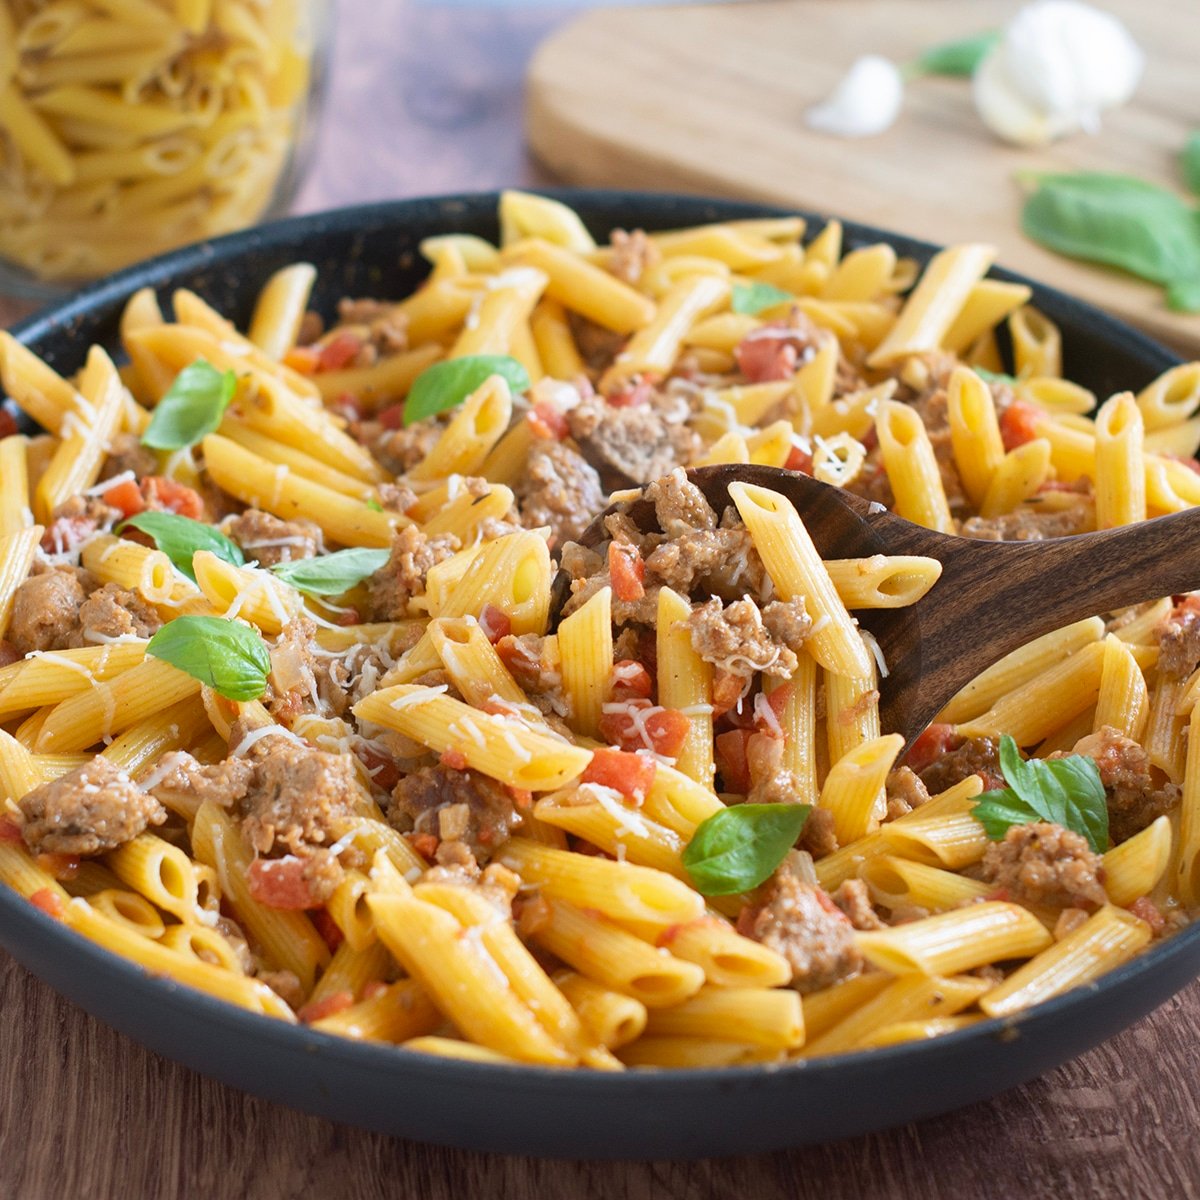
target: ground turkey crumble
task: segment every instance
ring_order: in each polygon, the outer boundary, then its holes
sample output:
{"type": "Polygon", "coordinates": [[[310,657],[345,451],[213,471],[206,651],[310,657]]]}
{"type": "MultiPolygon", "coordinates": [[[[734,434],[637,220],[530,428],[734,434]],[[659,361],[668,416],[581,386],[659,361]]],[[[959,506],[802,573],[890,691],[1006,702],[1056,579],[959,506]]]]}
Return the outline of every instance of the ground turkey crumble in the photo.
{"type": "Polygon", "coordinates": [[[409,615],[409,600],[424,594],[428,572],[435,565],[452,556],[460,547],[459,539],[451,534],[427,535],[413,524],[395,534],[392,541],[390,559],[366,581],[370,613],[368,619],[376,621],[398,621],[409,615]]]}
{"type": "Polygon", "coordinates": [[[569,430],[585,457],[598,472],[602,485],[609,490],[647,483],[669,473],[678,463],[689,464],[702,450],[702,440],[686,423],[693,412],[688,397],[648,389],[630,404],[615,404],[599,394],[585,397],[567,413],[569,430]]]}
{"type": "Polygon", "coordinates": [[[527,459],[526,474],[516,487],[516,497],[522,523],[526,528],[549,526],[556,545],[580,538],[590,522],[607,504],[607,496],[601,486],[599,475],[579,453],[566,444],[550,440],[535,442],[527,459]]]}
{"type": "Polygon", "coordinates": [[[61,567],[41,570],[23,581],[15,591],[8,638],[19,653],[85,647],[123,638],[149,638],[162,624],[154,609],[135,593],[112,583],[100,585],[91,573],[80,568],[61,567]]]}
{"type": "Polygon", "coordinates": [[[936,795],[961,782],[973,774],[979,774],[983,778],[985,788],[1005,787],[999,759],[999,738],[976,737],[966,739],[954,749],[948,751],[920,773],[920,781],[930,795],[936,795]]]}
{"type": "Polygon", "coordinates": [[[1090,849],[1085,837],[1052,823],[1036,822],[1009,826],[1003,841],[990,845],[984,855],[981,874],[984,881],[992,883],[1010,899],[1025,905],[1092,910],[1106,903],[1102,858],[1090,849]]]}
{"type": "Polygon", "coordinates": [[[1157,631],[1160,650],[1160,654],[1157,665],[1160,672],[1173,679],[1185,679],[1200,665],[1200,597],[1189,596],[1176,606],[1157,631]]]}
{"type": "Polygon", "coordinates": [[[455,769],[438,763],[408,775],[397,783],[387,815],[389,822],[400,831],[433,837],[438,843],[436,858],[440,865],[470,867],[477,863],[483,864],[521,822],[512,793],[502,784],[474,771],[455,769]]]}
{"type": "Polygon", "coordinates": [[[141,834],[148,826],[161,824],[167,817],[166,811],[154,796],[141,790],[127,774],[102,757],[98,757],[56,780],[38,786],[21,798],[19,806],[23,818],[22,835],[31,852],[87,856],[99,854],[115,849],[141,834]]]}
{"type": "Polygon", "coordinates": [[[286,521],[256,509],[249,509],[226,523],[225,532],[244,552],[248,560],[252,560],[265,567],[312,557],[317,554],[323,542],[320,527],[309,521],[286,521]]]}
{"type": "Polygon", "coordinates": [[[1180,788],[1167,780],[1156,784],[1153,768],[1143,747],[1110,726],[1104,726],[1075,744],[1071,753],[1085,755],[1095,760],[1105,789],[1109,813],[1109,833],[1112,844],[1119,844],[1145,828],[1160,816],[1172,810],[1180,803],[1180,788]]]}
{"type": "Polygon", "coordinates": [[[757,902],[743,909],[737,921],[738,931],[782,955],[793,969],[792,986],[805,995],[826,988],[860,971],[864,960],[854,940],[854,926],[820,886],[803,882],[785,864],[764,886],[757,902]]]}
{"type": "Polygon", "coordinates": [[[274,732],[259,736],[240,754],[236,753],[255,733],[236,722],[231,730],[230,743],[235,753],[219,764],[204,767],[186,753],[178,752],[164,758],[159,768],[163,776],[151,791],[160,796],[182,793],[200,801],[211,800],[236,812],[248,841],[260,855],[280,851],[302,856],[334,840],[336,825],[354,815],[359,794],[358,778],[350,756],[321,752],[296,739],[274,732]]]}

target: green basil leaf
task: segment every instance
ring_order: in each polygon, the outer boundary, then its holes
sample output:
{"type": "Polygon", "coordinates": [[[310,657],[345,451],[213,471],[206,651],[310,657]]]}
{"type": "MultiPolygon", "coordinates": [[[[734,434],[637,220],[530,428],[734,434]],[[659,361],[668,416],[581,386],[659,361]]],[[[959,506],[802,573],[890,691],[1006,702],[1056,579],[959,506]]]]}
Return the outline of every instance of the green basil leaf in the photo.
{"type": "Polygon", "coordinates": [[[373,497],[366,500],[365,505],[370,511],[380,512],[384,511],[380,502],[373,497]]]}
{"type": "Polygon", "coordinates": [[[971,77],[980,63],[1000,39],[1000,32],[993,30],[961,39],[937,45],[924,52],[907,68],[906,73],[910,78],[923,75],[935,75],[957,77],[971,77]]]}
{"type": "Polygon", "coordinates": [[[176,569],[195,583],[192,561],[195,553],[202,550],[209,551],[222,560],[236,566],[244,565],[245,559],[239,546],[211,525],[166,511],[146,511],[127,518],[118,528],[118,533],[130,526],[150,535],[159,550],[166,554],[176,569]]]}
{"type": "Polygon", "coordinates": [[[493,375],[501,375],[514,393],[526,391],[532,385],[524,367],[512,357],[500,355],[478,355],[459,358],[437,363],[423,371],[416,379],[405,401],[403,422],[407,426],[455,407],[493,375]]]}
{"type": "Polygon", "coordinates": [[[351,548],[324,555],[277,564],[270,568],[273,573],[299,591],[312,595],[340,595],[354,587],[385,565],[390,557],[390,550],[384,549],[351,548]]]}
{"type": "Polygon", "coordinates": [[[807,805],[777,804],[741,804],[724,809],[700,823],[682,855],[682,861],[695,887],[704,895],[736,894],[758,886],[774,872],[799,837],[811,808],[807,805]]]}
{"type": "Polygon", "coordinates": [[[1087,172],[1073,175],[1043,175],[1036,178],[1038,186],[1025,202],[1022,214],[1022,228],[1026,235],[1048,248],[1071,257],[1116,267],[1155,283],[1168,284],[1180,279],[1200,277],[1200,226],[1192,209],[1174,194],[1162,188],[1125,176],[1087,172]]]}
{"type": "Polygon", "coordinates": [[[239,701],[254,700],[264,693],[271,664],[267,647],[260,635],[248,625],[218,617],[182,616],[168,622],[149,640],[146,653],[172,665],[204,683],[228,699],[239,701]]]}
{"type": "Polygon", "coordinates": [[[156,407],[141,440],[144,445],[159,450],[177,450],[194,444],[217,429],[226,410],[236,391],[236,376],[232,370],[221,372],[203,359],[199,359],[180,371],[172,385],[156,407]]]}
{"type": "Polygon", "coordinates": [[[766,282],[755,282],[751,284],[735,284],[732,290],[731,308],[736,314],[755,315],[765,310],[795,299],[792,294],[766,282]]]}
{"type": "Polygon", "coordinates": [[[1167,286],[1166,297],[1167,307],[1173,311],[1189,313],[1194,312],[1200,312],[1200,278],[1188,278],[1174,281],[1167,286]]]}
{"type": "Polygon", "coordinates": [[[995,841],[1003,840],[1010,826],[1035,822],[1043,818],[1023,802],[1011,788],[1004,788],[982,792],[972,810],[972,814],[983,826],[988,837],[995,841]]]}
{"type": "Polygon", "coordinates": [[[1088,756],[1077,755],[1045,760],[1022,760],[1014,740],[1006,734],[1001,741],[1000,755],[1002,772],[1009,787],[983,793],[972,811],[992,840],[1001,840],[1011,825],[1042,821],[1054,823],[1084,836],[1095,853],[1103,853],[1108,844],[1108,812],[1105,792],[1096,762],[1088,756]]]}
{"type": "Polygon", "coordinates": [[[1019,381],[1013,376],[1009,374],[991,371],[985,368],[978,366],[972,366],[971,368],[980,378],[989,383],[1003,383],[1011,386],[1016,385],[1019,381]]]}
{"type": "Polygon", "coordinates": [[[1200,195],[1200,131],[1192,133],[1180,154],[1180,166],[1185,181],[1189,189],[1195,194],[1200,195]]]}

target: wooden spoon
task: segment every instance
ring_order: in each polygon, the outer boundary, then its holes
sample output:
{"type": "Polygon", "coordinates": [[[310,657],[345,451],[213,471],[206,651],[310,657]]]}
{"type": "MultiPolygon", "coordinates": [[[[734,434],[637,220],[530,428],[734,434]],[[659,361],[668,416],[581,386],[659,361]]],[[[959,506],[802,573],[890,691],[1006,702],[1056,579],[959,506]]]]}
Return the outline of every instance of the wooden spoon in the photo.
{"type": "MultiPolygon", "coordinates": [[[[764,466],[732,464],[698,468],[687,473],[719,515],[729,503],[728,485],[741,481],[780,492],[794,504],[823,559],[856,558],[878,554],[928,556],[942,562],[942,575],[925,597],[909,608],[862,610],[854,615],[877,639],[889,671],[879,682],[881,727],[904,735],[907,748],[963,685],[1006,654],[1037,637],[1083,618],[1200,587],[1200,509],[1192,509],[1134,525],[1095,533],[1037,541],[994,542],[939,534],[885,511],[873,511],[866,500],[796,472],[764,466]]],[[[641,497],[614,505],[608,512],[622,511],[647,533],[658,529],[652,503],[641,497]]],[[[579,540],[592,547],[607,538],[601,515],[579,540]]],[[[567,597],[565,580],[559,577],[556,609],[567,597]]]]}

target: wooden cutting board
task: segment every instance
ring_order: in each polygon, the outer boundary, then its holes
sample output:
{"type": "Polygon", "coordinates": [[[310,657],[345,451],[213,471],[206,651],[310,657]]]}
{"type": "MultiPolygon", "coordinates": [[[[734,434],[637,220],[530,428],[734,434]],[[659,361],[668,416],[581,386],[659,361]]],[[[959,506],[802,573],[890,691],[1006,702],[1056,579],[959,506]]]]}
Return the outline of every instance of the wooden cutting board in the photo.
{"type": "Polygon", "coordinates": [[[926,79],[909,85],[901,119],[885,134],[855,141],[826,137],[805,128],[804,109],[825,96],[857,55],[875,52],[903,63],[936,43],[1001,26],[1019,6],[1014,0],[778,0],[768,3],[598,10],[583,15],[542,43],[529,68],[526,129],[534,153],[569,183],[707,193],[793,205],[878,225],[940,243],[969,240],[995,243],[1000,264],[1071,292],[1135,323],[1189,355],[1200,357],[1200,316],[1167,312],[1159,289],[1125,276],[1058,257],[1027,240],[1019,231],[1021,192],[1013,173],[1023,170],[1113,170],[1180,187],[1175,158],[1190,131],[1200,126],[1200,3],[1196,0],[1099,0],[1123,20],[1147,54],[1147,71],[1134,102],[1107,116],[1100,134],[1076,136],[1036,152],[994,140],[977,116],[966,80],[926,79]]]}

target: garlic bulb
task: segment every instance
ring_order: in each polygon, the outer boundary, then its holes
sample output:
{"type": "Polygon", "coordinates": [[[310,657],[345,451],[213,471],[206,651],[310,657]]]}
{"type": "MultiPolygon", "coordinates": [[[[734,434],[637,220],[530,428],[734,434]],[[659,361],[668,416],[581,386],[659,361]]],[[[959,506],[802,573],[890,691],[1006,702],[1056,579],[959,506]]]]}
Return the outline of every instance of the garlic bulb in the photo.
{"type": "Polygon", "coordinates": [[[1040,146],[1081,129],[1093,133],[1099,126],[1101,111],[1125,103],[1134,93],[1143,69],[1143,55],[1124,25],[1116,18],[1077,0],[1039,0],[1018,12],[996,46],[975,71],[973,86],[975,103],[983,120],[996,135],[1021,145],[1040,146]]]}
{"type": "Polygon", "coordinates": [[[903,99],[903,83],[900,71],[892,61],[877,55],[867,55],[856,60],[828,98],[806,112],[806,122],[813,129],[838,136],[854,138],[875,135],[888,129],[899,114],[903,99]]]}

